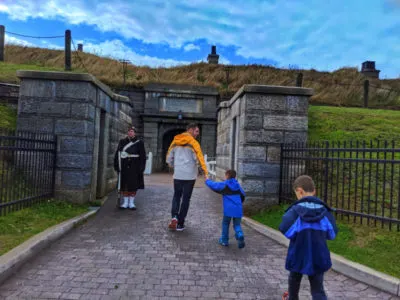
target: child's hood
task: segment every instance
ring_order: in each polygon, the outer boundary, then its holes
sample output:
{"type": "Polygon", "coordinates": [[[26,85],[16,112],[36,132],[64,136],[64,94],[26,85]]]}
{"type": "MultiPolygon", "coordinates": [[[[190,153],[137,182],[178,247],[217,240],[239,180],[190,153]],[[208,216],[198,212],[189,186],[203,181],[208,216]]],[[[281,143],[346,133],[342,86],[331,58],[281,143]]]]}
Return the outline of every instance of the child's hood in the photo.
{"type": "Polygon", "coordinates": [[[325,203],[318,198],[309,196],[310,197],[305,197],[294,203],[292,207],[296,212],[301,219],[307,222],[317,222],[321,220],[326,214],[330,209],[325,203]]]}
{"type": "Polygon", "coordinates": [[[240,190],[240,186],[238,182],[235,178],[233,178],[226,180],[225,183],[228,188],[232,191],[236,191],[240,190]]]}

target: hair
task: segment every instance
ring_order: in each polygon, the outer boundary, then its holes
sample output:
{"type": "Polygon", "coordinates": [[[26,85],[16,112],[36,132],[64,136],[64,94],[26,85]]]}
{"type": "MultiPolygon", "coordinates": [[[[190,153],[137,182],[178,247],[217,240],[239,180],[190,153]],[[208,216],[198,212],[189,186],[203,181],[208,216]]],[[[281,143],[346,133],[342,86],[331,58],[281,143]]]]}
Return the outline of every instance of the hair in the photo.
{"type": "Polygon", "coordinates": [[[225,174],[228,178],[229,179],[236,178],[236,171],[231,169],[232,170],[227,170],[225,173],[225,174]]]}
{"type": "Polygon", "coordinates": [[[302,176],[297,177],[294,182],[293,185],[293,189],[296,190],[297,188],[301,188],[306,192],[310,193],[315,191],[315,184],[313,180],[310,176],[304,175],[300,175],[302,176]]]}
{"type": "Polygon", "coordinates": [[[132,126],[129,126],[127,131],[133,130],[136,134],[137,132],[137,131],[136,127],[132,126]]]}
{"type": "Polygon", "coordinates": [[[186,130],[188,130],[198,128],[198,125],[195,123],[191,123],[187,125],[186,130]]]}

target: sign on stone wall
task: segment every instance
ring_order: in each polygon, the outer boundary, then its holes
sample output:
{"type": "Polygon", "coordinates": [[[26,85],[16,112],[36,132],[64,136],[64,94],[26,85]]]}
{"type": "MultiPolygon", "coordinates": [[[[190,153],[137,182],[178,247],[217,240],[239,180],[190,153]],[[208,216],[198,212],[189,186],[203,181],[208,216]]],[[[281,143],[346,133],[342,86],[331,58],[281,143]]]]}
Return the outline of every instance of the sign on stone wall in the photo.
{"type": "Polygon", "coordinates": [[[160,112],[177,112],[182,111],[180,112],[195,113],[202,113],[202,99],[184,98],[161,97],[159,99],[159,108],[160,112]]]}

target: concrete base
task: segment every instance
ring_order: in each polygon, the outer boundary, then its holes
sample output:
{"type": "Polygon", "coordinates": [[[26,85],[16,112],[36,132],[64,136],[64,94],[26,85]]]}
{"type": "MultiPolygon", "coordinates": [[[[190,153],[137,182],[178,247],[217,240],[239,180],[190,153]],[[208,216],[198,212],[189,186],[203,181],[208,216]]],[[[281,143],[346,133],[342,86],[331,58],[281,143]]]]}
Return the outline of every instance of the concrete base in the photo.
{"type": "MultiPolygon", "coordinates": [[[[332,269],[336,271],[361,282],[397,296],[400,296],[400,279],[388,275],[377,271],[365,266],[348,260],[343,257],[333,253],[331,253],[332,265],[332,269]]],[[[284,237],[280,232],[247,217],[244,217],[242,223],[252,228],[258,232],[274,240],[285,247],[289,247],[289,240],[284,237]]]]}

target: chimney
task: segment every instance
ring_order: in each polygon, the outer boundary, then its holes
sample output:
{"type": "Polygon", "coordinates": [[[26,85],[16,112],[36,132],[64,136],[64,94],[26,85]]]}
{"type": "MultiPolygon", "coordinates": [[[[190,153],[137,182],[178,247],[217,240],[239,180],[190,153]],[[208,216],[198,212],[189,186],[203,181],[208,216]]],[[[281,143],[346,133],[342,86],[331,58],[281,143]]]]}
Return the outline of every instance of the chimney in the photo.
{"type": "Polygon", "coordinates": [[[379,76],[380,70],[376,70],[375,67],[375,61],[366,61],[362,63],[362,66],[361,73],[366,76],[371,78],[375,78],[379,79],[379,76]]]}
{"type": "Polygon", "coordinates": [[[207,59],[209,64],[218,64],[219,56],[220,55],[217,55],[216,51],[216,47],[214,44],[211,48],[211,52],[208,56],[207,59]]]}
{"type": "Polygon", "coordinates": [[[78,51],[83,52],[83,44],[79,43],[81,44],[78,44],[78,51]]]}

